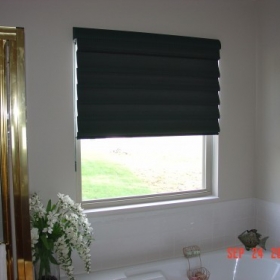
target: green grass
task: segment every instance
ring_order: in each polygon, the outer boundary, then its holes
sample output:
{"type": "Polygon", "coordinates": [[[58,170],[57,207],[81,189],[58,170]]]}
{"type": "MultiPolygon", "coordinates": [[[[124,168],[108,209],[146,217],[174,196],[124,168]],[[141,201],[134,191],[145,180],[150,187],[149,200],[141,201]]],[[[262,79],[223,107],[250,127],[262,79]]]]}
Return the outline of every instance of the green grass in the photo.
{"type": "Polygon", "coordinates": [[[86,160],[82,160],[82,194],[83,200],[99,199],[104,198],[120,197],[140,195],[150,194],[151,191],[142,180],[135,175],[127,168],[119,164],[113,162],[102,160],[95,160],[94,161],[86,160]]]}

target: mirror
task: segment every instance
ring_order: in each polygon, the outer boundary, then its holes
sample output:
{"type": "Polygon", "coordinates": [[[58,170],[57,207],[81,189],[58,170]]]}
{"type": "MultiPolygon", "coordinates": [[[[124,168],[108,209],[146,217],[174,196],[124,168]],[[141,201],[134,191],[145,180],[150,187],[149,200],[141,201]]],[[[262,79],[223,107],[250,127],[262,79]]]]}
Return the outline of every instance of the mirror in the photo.
{"type": "Polygon", "coordinates": [[[0,174],[2,221],[3,243],[5,244],[6,254],[7,280],[20,279],[33,279],[33,267],[32,263],[29,212],[29,201],[27,159],[26,122],[25,73],[24,48],[24,28],[0,27],[0,162],[0,174]]]}

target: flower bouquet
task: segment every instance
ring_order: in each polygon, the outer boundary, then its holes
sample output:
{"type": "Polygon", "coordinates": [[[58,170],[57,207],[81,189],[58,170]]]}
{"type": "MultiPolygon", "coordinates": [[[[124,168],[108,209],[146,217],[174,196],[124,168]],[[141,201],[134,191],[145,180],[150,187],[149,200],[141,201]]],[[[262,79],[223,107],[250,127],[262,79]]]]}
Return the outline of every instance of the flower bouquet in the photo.
{"type": "Polygon", "coordinates": [[[32,260],[34,264],[39,266],[39,279],[49,280],[54,278],[50,274],[50,268],[51,264],[60,265],[61,269],[63,269],[70,280],[74,280],[71,253],[75,248],[85,265],[85,270],[89,273],[91,265],[90,245],[93,239],[92,234],[93,230],[89,222],[80,205],[80,204],[74,202],[68,195],[58,194],[58,202],[53,205],[49,199],[46,209],[36,193],[31,196],[29,202],[30,206],[31,232],[32,260]]]}

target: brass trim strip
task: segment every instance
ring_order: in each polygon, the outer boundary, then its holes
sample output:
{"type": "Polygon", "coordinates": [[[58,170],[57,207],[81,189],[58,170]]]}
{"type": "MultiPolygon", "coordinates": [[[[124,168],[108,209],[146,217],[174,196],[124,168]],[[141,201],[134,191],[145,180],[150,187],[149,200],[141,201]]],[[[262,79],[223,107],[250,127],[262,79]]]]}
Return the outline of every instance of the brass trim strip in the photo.
{"type": "MultiPolygon", "coordinates": [[[[0,126],[1,148],[0,146],[1,166],[1,189],[2,193],[3,225],[3,230],[5,243],[12,244],[12,227],[10,205],[10,198],[9,175],[8,152],[8,129],[7,125],[8,117],[7,85],[6,80],[7,80],[6,65],[6,46],[7,42],[3,40],[0,40],[0,93],[1,113],[0,117],[1,119],[0,126]]],[[[13,256],[12,245],[6,245],[7,263],[7,275],[8,279],[14,279],[13,266],[13,256]]]]}
{"type": "Polygon", "coordinates": [[[10,118],[11,128],[11,139],[12,159],[13,179],[14,203],[16,236],[17,244],[17,256],[18,280],[27,279],[27,274],[30,280],[33,274],[32,267],[31,242],[30,231],[29,206],[28,174],[27,161],[26,111],[25,86],[25,71],[24,48],[24,30],[19,28],[17,30],[17,41],[11,41],[12,46],[10,64],[10,86],[11,102],[10,106],[11,110],[10,118]]]}
{"type": "Polygon", "coordinates": [[[26,113],[26,96],[25,73],[25,59],[24,36],[24,29],[20,28],[17,28],[17,73],[18,105],[20,113],[18,117],[18,125],[19,147],[19,156],[20,172],[19,174],[20,182],[19,186],[20,190],[20,200],[19,209],[21,214],[20,218],[21,222],[21,229],[17,231],[20,233],[21,241],[22,253],[22,258],[24,265],[24,274],[20,279],[33,280],[33,268],[31,248],[30,222],[29,209],[29,192],[28,169],[27,146],[27,135],[26,122],[27,118],[26,113]]]}
{"type": "Polygon", "coordinates": [[[0,146],[1,174],[1,186],[3,194],[3,211],[5,218],[4,224],[5,232],[5,238],[4,242],[9,243],[6,245],[7,255],[8,279],[29,280],[33,280],[33,267],[32,262],[29,211],[29,198],[28,181],[27,158],[26,121],[25,77],[24,42],[24,30],[21,28],[6,28],[0,27],[0,104],[1,108],[0,121],[1,142],[0,146]],[[13,214],[15,218],[15,236],[13,240],[12,236],[12,222],[10,210],[10,206],[13,199],[14,203],[13,214]],[[9,59],[9,79],[7,79],[5,60],[8,55],[9,59]],[[16,263],[17,273],[14,277],[14,263],[16,263]],[[5,47],[9,45],[9,55],[5,51],[5,47]],[[12,244],[16,249],[15,257],[13,254],[12,244]],[[11,198],[10,189],[13,189],[13,198],[11,198]],[[11,164],[9,164],[9,156],[11,156],[11,164]]]}
{"type": "Polygon", "coordinates": [[[16,41],[16,35],[17,37],[16,28],[14,27],[6,27],[0,26],[0,39],[5,40],[11,40],[16,41]]]}

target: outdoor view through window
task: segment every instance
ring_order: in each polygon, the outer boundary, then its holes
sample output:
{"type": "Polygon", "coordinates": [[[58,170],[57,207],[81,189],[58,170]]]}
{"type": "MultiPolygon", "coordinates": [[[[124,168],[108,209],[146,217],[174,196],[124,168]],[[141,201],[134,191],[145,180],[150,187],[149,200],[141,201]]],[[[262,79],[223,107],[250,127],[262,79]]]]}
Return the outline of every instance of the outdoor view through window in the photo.
{"type": "Polygon", "coordinates": [[[203,189],[203,136],[175,136],[173,137],[151,137],[129,138],[113,138],[86,140],[80,140],[81,150],[82,195],[82,201],[101,199],[115,198],[146,195],[161,194],[203,189]]]}

